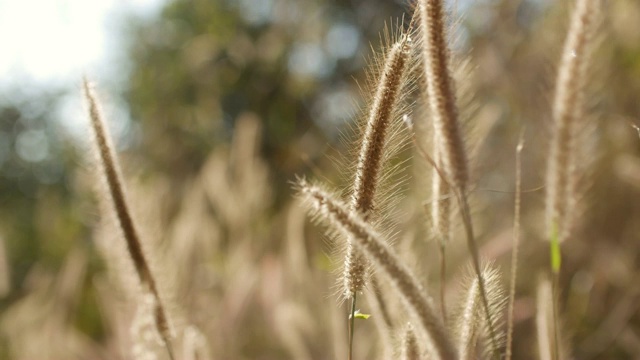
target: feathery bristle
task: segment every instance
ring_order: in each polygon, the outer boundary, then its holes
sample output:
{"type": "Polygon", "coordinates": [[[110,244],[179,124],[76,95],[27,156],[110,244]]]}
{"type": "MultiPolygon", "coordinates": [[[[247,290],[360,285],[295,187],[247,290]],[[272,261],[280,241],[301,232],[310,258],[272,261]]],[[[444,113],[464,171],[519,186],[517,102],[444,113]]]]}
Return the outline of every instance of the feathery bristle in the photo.
{"type": "Polygon", "coordinates": [[[439,317],[435,312],[430,300],[427,296],[424,289],[411,271],[402,261],[369,226],[358,214],[349,211],[345,205],[327,192],[316,186],[308,185],[303,179],[299,184],[299,194],[308,202],[317,215],[331,225],[352,238],[359,248],[367,257],[377,265],[377,269],[385,273],[391,283],[396,289],[429,338],[439,358],[444,359],[457,359],[457,353],[439,317]]]}
{"type": "Polygon", "coordinates": [[[556,82],[555,95],[553,106],[553,125],[551,151],[547,172],[547,190],[546,207],[547,233],[553,237],[557,236],[560,242],[568,238],[572,223],[571,215],[575,202],[576,154],[575,154],[577,123],[584,116],[584,96],[587,79],[587,72],[591,58],[591,52],[599,15],[600,0],[578,0],[572,13],[569,30],[565,42],[556,82]]]}
{"type": "Polygon", "coordinates": [[[353,193],[351,203],[351,208],[365,215],[375,207],[373,202],[379,176],[388,127],[392,119],[393,109],[396,104],[398,93],[402,86],[401,82],[407,63],[408,52],[406,41],[403,37],[400,41],[393,45],[388,53],[384,68],[369,115],[359,157],[353,193]]]}
{"type": "Polygon", "coordinates": [[[155,323],[168,351],[171,358],[173,358],[170,339],[171,339],[168,317],[166,311],[161,302],[156,282],[144,253],[138,230],[132,217],[122,180],[121,171],[119,165],[108,129],[102,117],[100,106],[92,88],[87,79],[83,79],[83,86],[84,94],[87,104],[95,141],[97,161],[107,187],[105,197],[109,199],[110,205],[103,208],[110,208],[114,214],[127,246],[127,250],[130,255],[140,282],[155,298],[153,314],[155,319],[155,323]]]}
{"type": "Polygon", "coordinates": [[[483,313],[483,307],[480,289],[479,282],[472,269],[469,276],[470,282],[465,287],[465,293],[464,300],[461,304],[461,309],[456,323],[457,335],[457,345],[460,352],[459,359],[475,359],[477,354],[476,348],[478,340],[483,340],[487,358],[499,351],[494,346],[500,346],[498,342],[494,342],[491,338],[490,328],[496,329],[499,325],[499,321],[506,299],[501,284],[501,278],[499,270],[490,264],[484,266],[482,274],[489,298],[489,306],[491,314],[491,327],[486,322],[486,318],[483,313]]]}

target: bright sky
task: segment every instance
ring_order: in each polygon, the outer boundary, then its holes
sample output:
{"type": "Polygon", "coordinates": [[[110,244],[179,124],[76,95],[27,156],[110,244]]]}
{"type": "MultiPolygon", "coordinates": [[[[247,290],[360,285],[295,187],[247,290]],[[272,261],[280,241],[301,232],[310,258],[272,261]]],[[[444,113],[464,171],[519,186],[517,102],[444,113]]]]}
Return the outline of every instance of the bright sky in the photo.
{"type": "Polygon", "coordinates": [[[86,75],[98,85],[102,96],[106,115],[110,118],[110,127],[120,146],[126,146],[127,136],[132,136],[126,105],[118,96],[122,82],[127,74],[124,47],[120,41],[122,26],[127,16],[145,19],[157,14],[165,0],[0,0],[0,96],[11,102],[29,102],[28,106],[36,111],[48,111],[61,130],[78,139],[86,138],[87,122],[80,91],[80,83],[82,76],[86,75]],[[45,109],[32,98],[32,94],[37,95],[41,89],[69,90],[53,109],[45,109]]]}
{"type": "Polygon", "coordinates": [[[117,47],[117,33],[113,31],[122,15],[133,14],[140,16],[152,15],[160,6],[163,0],[0,0],[0,76],[3,88],[17,81],[30,80],[39,83],[53,82],[59,84],[75,81],[84,73],[101,73],[112,71],[108,67],[110,50],[117,47]]]}

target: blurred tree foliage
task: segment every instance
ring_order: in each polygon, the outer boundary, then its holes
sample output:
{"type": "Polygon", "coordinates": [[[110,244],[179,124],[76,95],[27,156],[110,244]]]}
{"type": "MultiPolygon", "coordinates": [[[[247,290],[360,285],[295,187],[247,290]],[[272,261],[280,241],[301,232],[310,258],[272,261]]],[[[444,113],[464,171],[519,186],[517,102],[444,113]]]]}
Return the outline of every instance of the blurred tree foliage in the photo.
{"type": "Polygon", "coordinates": [[[209,150],[230,138],[236,117],[245,112],[257,114],[263,122],[264,154],[274,171],[277,200],[288,196],[288,181],[304,167],[302,153],[312,159],[321,154],[328,135],[335,136],[336,128],[356,112],[349,106],[358,93],[352,84],[344,85],[351,76],[362,76],[361,69],[368,42],[376,38],[385,21],[402,13],[404,5],[387,1],[296,1],[291,0],[243,1],[178,0],[168,3],[159,18],[148,24],[135,26],[130,42],[133,70],[127,96],[131,105],[132,118],[142,121],[144,142],[139,150],[165,172],[171,173],[175,180],[187,177],[200,167],[209,150]],[[336,114],[332,120],[321,113],[336,114]],[[336,93],[343,98],[335,99],[336,93]]]}
{"type": "Polygon", "coordinates": [[[39,261],[55,267],[59,265],[70,245],[78,236],[83,223],[81,214],[74,214],[70,206],[74,198],[69,169],[74,167],[75,149],[65,142],[52,119],[52,110],[64,92],[60,90],[42,90],[16,91],[0,99],[0,221],[2,231],[0,235],[4,238],[10,260],[12,283],[21,284],[26,273],[35,262],[39,261]]]}

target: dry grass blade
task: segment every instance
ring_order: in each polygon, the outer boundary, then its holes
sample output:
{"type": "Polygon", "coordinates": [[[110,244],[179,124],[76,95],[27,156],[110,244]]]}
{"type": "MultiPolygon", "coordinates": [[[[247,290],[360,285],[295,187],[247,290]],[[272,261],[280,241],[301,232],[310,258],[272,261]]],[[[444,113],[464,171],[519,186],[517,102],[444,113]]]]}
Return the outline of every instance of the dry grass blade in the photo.
{"type": "Polygon", "coordinates": [[[516,149],[516,176],[514,214],[513,237],[513,244],[511,258],[511,272],[509,290],[509,298],[507,318],[507,335],[505,356],[506,360],[510,360],[512,355],[512,342],[514,321],[513,316],[515,297],[515,291],[517,275],[518,256],[520,239],[520,218],[521,196],[521,154],[524,146],[523,133],[521,133],[520,139],[516,149]]]}
{"type": "Polygon", "coordinates": [[[5,297],[9,293],[11,289],[10,273],[10,269],[8,261],[6,254],[4,237],[0,235],[0,299],[5,297]]]}
{"type": "Polygon", "coordinates": [[[140,282],[155,298],[154,315],[156,325],[171,358],[173,359],[173,353],[171,345],[171,339],[167,312],[162,303],[159,294],[156,281],[152,273],[144,253],[139,234],[131,214],[130,208],[126,197],[119,165],[108,129],[103,119],[98,101],[93,89],[88,80],[84,78],[83,83],[84,95],[88,105],[89,115],[95,139],[96,153],[100,169],[107,187],[107,194],[102,194],[110,201],[111,209],[114,213],[123,236],[126,242],[127,250],[130,255],[140,282]]]}
{"type": "Polygon", "coordinates": [[[429,338],[439,359],[457,359],[457,353],[440,318],[435,312],[429,299],[426,295],[424,289],[410,270],[402,261],[380,238],[360,216],[349,211],[347,207],[327,192],[316,186],[308,185],[303,179],[299,184],[300,194],[310,205],[320,218],[326,221],[334,228],[352,237],[359,247],[368,258],[376,264],[378,269],[386,275],[422,328],[429,338]]]}
{"type": "Polygon", "coordinates": [[[371,309],[370,311],[373,316],[372,318],[378,333],[379,346],[382,350],[382,359],[393,358],[393,348],[391,341],[394,326],[390,315],[387,308],[387,304],[381,290],[375,274],[373,274],[370,279],[370,291],[366,292],[367,303],[371,309]]]}
{"type": "Polygon", "coordinates": [[[544,279],[538,284],[536,303],[537,307],[536,320],[536,326],[538,341],[539,358],[542,360],[558,360],[567,358],[558,326],[559,321],[554,313],[555,304],[556,300],[553,295],[552,284],[550,280],[544,279]]]}

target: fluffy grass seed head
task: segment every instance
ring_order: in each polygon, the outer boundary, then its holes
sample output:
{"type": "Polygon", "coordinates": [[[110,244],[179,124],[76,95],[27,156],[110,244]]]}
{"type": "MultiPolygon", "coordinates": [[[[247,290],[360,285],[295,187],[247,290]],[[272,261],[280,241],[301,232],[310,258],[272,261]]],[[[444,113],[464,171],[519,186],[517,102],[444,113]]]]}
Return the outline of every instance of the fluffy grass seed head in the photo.
{"type": "Polygon", "coordinates": [[[571,16],[569,29],[562,52],[555,88],[555,96],[553,102],[553,122],[551,151],[547,169],[546,204],[546,218],[547,234],[552,238],[557,238],[560,243],[568,238],[573,221],[571,215],[575,209],[576,197],[577,169],[576,149],[577,141],[576,136],[580,126],[577,122],[584,118],[585,107],[584,100],[592,50],[601,12],[600,0],[577,0],[571,16]]]}
{"type": "MultiPolygon", "coordinates": [[[[464,294],[461,300],[455,322],[456,336],[456,342],[460,359],[475,359],[477,354],[477,345],[480,340],[486,358],[490,358],[492,353],[496,353],[498,349],[493,349],[494,343],[491,338],[490,328],[484,315],[479,283],[474,270],[470,269],[464,284],[464,294]]],[[[507,300],[501,283],[501,272],[491,264],[486,264],[483,268],[482,274],[488,295],[489,307],[491,313],[492,329],[500,328],[501,317],[507,300]]],[[[500,347],[501,341],[495,344],[500,347]]],[[[502,340],[503,336],[499,336],[498,340],[502,340]]]]}
{"type": "Polygon", "coordinates": [[[464,192],[468,181],[468,168],[466,151],[461,132],[456,104],[455,87],[450,69],[450,55],[446,40],[444,5],[444,1],[438,0],[419,0],[417,10],[420,15],[420,26],[422,41],[422,55],[427,101],[430,115],[432,116],[437,144],[441,149],[443,169],[446,174],[451,185],[464,192]]]}
{"type": "Polygon", "coordinates": [[[103,118],[99,103],[93,89],[88,80],[84,78],[83,83],[84,95],[88,108],[91,127],[93,131],[96,157],[99,169],[106,187],[103,186],[105,194],[101,194],[106,203],[102,208],[111,210],[116,218],[119,230],[125,240],[128,253],[131,258],[140,282],[144,290],[149,292],[155,299],[153,314],[157,328],[171,358],[173,358],[173,352],[171,346],[171,330],[167,312],[161,301],[156,281],[145,255],[139,233],[135,223],[128,203],[120,168],[109,131],[103,118]]]}
{"type": "Polygon", "coordinates": [[[437,357],[441,359],[457,359],[457,353],[440,317],[435,311],[431,302],[424,289],[415,276],[399,257],[362,218],[359,214],[349,211],[348,207],[329,193],[316,186],[310,185],[301,179],[298,186],[300,196],[306,201],[317,217],[326,222],[332,227],[352,238],[358,247],[374,264],[377,270],[385,274],[423,331],[426,335],[437,357]]]}
{"type": "MultiPolygon", "coordinates": [[[[375,94],[369,108],[366,123],[361,141],[350,204],[351,211],[359,213],[367,220],[374,213],[378,189],[381,179],[381,172],[388,157],[386,153],[389,135],[398,127],[393,125],[398,113],[397,108],[401,105],[401,101],[407,94],[403,91],[406,89],[407,73],[410,68],[410,36],[401,32],[396,42],[388,50],[375,89],[375,94]]],[[[366,260],[354,247],[352,239],[347,238],[346,252],[342,277],[344,298],[349,298],[363,290],[368,274],[368,265],[366,260]]]]}

